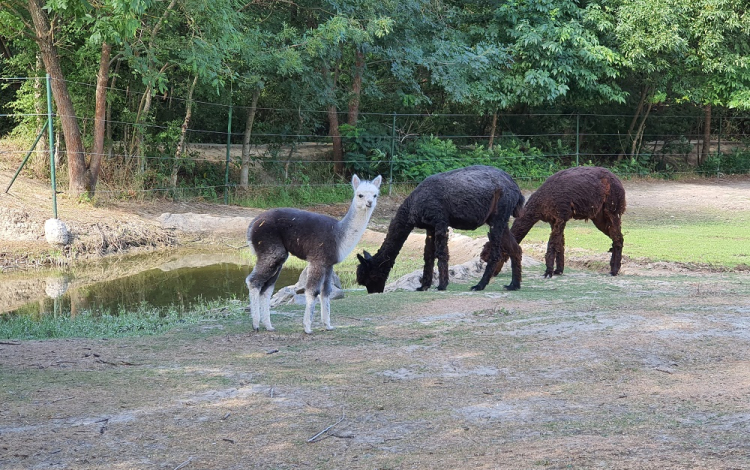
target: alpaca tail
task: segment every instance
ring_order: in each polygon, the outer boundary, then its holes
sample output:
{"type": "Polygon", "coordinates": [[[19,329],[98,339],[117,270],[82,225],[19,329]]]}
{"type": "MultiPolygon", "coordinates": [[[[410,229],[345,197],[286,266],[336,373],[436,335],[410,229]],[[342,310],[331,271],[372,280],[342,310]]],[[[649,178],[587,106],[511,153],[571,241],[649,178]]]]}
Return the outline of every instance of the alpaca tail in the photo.
{"type": "Polygon", "coordinates": [[[525,197],[519,191],[519,197],[515,206],[512,214],[514,218],[516,218],[520,217],[523,208],[525,203],[525,197]]]}
{"type": "Polygon", "coordinates": [[[247,230],[247,243],[253,256],[257,256],[257,254],[254,247],[252,243],[252,236],[253,230],[255,223],[258,220],[257,217],[251,221],[247,230]]]}
{"type": "Polygon", "coordinates": [[[502,196],[503,190],[502,188],[497,188],[494,193],[486,215],[482,224],[482,225],[486,223],[497,211],[498,203],[502,196]]]}

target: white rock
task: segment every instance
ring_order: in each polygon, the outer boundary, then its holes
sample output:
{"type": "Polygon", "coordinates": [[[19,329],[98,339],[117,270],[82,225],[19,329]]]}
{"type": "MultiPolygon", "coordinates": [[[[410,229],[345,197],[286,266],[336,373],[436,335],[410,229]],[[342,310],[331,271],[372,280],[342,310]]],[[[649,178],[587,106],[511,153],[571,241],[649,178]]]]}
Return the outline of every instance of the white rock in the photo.
{"type": "Polygon", "coordinates": [[[67,245],[70,241],[70,233],[64,223],[58,219],[49,219],[45,221],[45,236],[47,243],[54,245],[67,245]]]}
{"type": "Polygon", "coordinates": [[[64,277],[50,277],[45,280],[45,292],[47,296],[54,299],[60,297],[68,290],[69,284],[68,280],[64,277]]]}
{"type": "MultiPolygon", "coordinates": [[[[288,304],[306,305],[305,291],[305,287],[307,280],[308,267],[305,267],[295,285],[282,288],[271,298],[270,305],[272,307],[288,304]]],[[[333,286],[329,299],[333,300],[345,297],[341,287],[341,283],[338,276],[334,271],[333,276],[333,286]]]]}

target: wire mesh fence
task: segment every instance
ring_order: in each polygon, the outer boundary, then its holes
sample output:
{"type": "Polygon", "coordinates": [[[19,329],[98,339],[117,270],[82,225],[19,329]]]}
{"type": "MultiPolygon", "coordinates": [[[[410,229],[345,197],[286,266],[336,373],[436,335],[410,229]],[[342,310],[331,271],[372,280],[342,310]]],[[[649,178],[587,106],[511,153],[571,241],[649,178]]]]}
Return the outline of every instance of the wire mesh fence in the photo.
{"type": "MultiPolygon", "coordinates": [[[[240,101],[242,96],[223,95],[221,103],[192,100],[190,121],[185,120],[188,101],[171,93],[150,94],[112,87],[107,92],[106,142],[97,190],[97,197],[197,197],[238,201],[248,194],[300,188],[346,187],[348,182],[333,170],[337,164],[366,178],[382,173],[389,185],[414,185],[430,174],[472,164],[490,164],[505,170],[518,180],[542,180],[561,168],[577,165],[607,165],[623,177],[650,175],[674,177],[684,174],[711,176],[750,173],[750,117],[726,112],[715,115],[710,124],[710,142],[705,142],[705,121],[701,108],[654,108],[639,133],[632,114],[577,112],[540,112],[481,114],[370,112],[363,106],[354,125],[339,125],[341,154],[335,154],[328,110],[274,107],[251,107],[240,101]]],[[[30,156],[42,177],[49,167],[39,162],[48,158],[47,139],[39,132],[47,121],[45,96],[40,92],[34,112],[0,113],[0,129],[24,128],[27,135],[41,135],[39,143],[30,156]]],[[[81,97],[77,119],[86,143],[94,129],[93,109],[94,85],[67,81],[71,93],[81,97]]],[[[29,149],[5,146],[0,149],[6,167],[20,164],[29,149]]],[[[66,156],[57,121],[64,116],[55,115],[52,123],[57,143],[56,160],[64,165],[66,156]]],[[[39,78],[4,79],[6,85],[12,81],[19,88],[38,89],[39,78]]],[[[339,122],[347,122],[347,111],[339,112],[339,122]]]]}

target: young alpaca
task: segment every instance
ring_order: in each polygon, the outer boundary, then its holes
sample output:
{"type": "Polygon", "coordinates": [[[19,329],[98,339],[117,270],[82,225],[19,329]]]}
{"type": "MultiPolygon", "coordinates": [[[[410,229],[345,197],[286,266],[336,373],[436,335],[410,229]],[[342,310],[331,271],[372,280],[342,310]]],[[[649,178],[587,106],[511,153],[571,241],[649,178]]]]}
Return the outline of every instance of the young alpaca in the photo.
{"type": "MultiPolygon", "coordinates": [[[[535,224],[540,220],[549,223],[552,228],[545,257],[546,265],[545,277],[562,274],[564,270],[564,230],[569,219],[591,220],[597,228],[612,240],[610,267],[610,274],[614,276],[618,274],[621,266],[622,252],[624,238],[621,231],[621,216],[626,211],[625,191],[619,179],[607,169],[599,167],[574,167],[556,173],[547,179],[529,198],[519,217],[514,220],[511,231],[517,242],[521,242],[535,224]]],[[[489,258],[489,244],[486,244],[480,256],[486,262],[489,258]]],[[[499,273],[503,263],[502,259],[497,268],[495,274],[499,273]]]]}
{"type": "Polygon", "coordinates": [[[490,260],[482,278],[471,290],[484,290],[503,252],[510,254],[512,262],[512,281],[506,288],[510,290],[519,289],[521,280],[521,249],[508,231],[508,222],[511,214],[517,215],[524,202],[524,198],[515,182],[510,176],[497,168],[477,165],[430,176],[420,183],[401,205],[391,222],[383,244],[374,256],[365,251],[363,256],[358,254],[357,282],[367,287],[368,293],[383,292],[388,275],[394,264],[397,256],[411,231],[415,228],[426,229],[424,267],[420,290],[428,290],[432,283],[435,257],[438,261],[439,282],[438,290],[445,290],[449,282],[448,227],[471,230],[485,224],[490,225],[490,260]]]}
{"type": "Polygon", "coordinates": [[[289,208],[272,209],[258,216],[249,226],[247,236],[248,242],[257,259],[254,269],[246,278],[254,329],[258,331],[261,318],[267,331],[274,331],[270,319],[270,300],[282,266],[290,254],[309,262],[307,283],[305,288],[306,306],[303,321],[305,333],[312,333],[311,326],[316,297],[320,295],[321,319],[326,329],[331,330],[329,297],[332,287],[333,265],[342,261],[354,248],[361,238],[375,208],[381,182],[381,175],[370,181],[362,181],[354,174],[351,183],[355,192],[352,203],[345,217],[340,221],[328,216],[306,211],[289,208]]]}

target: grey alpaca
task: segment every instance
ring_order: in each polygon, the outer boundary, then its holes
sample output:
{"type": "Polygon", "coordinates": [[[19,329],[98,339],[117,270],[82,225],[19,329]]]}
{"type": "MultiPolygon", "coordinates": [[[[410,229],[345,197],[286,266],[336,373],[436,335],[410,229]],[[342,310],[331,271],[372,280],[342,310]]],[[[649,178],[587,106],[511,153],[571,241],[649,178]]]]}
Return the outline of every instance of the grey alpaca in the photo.
{"type": "Polygon", "coordinates": [[[508,253],[512,261],[512,281],[506,288],[510,290],[520,289],[521,279],[521,249],[509,232],[508,223],[510,215],[517,215],[525,200],[517,184],[508,174],[494,167],[477,165],[433,175],[422,181],[400,206],[390,224],[385,240],[376,254],[372,255],[365,251],[362,255],[357,254],[360,263],[357,269],[357,283],[366,286],[369,293],[383,292],[388,275],[394,264],[399,252],[413,228],[425,229],[424,267],[420,290],[428,290],[432,283],[435,257],[438,261],[439,290],[445,290],[449,282],[448,228],[472,230],[485,224],[489,225],[489,260],[482,279],[471,290],[484,290],[504,252],[508,253]]]}
{"type": "Polygon", "coordinates": [[[261,319],[266,330],[274,331],[270,319],[270,299],[283,265],[290,254],[309,262],[307,283],[305,288],[306,306],[303,321],[305,333],[312,333],[311,327],[316,297],[320,295],[321,319],[326,329],[331,330],[329,296],[332,289],[333,266],[343,260],[355,247],[361,238],[375,208],[381,182],[381,175],[370,181],[362,181],[354,174],[351,183],[355,193],[346,217],[340,220],[321,214],[290,208],[278,208],[264,212],[250,224],[247,234],[248,242],[257,259],[255,267],[245,280],[249,290],[250,306],[254,329],[258,332],[261,319]]]}
{"type": "MultiPolygon", "coordinates": [[[[521,242],[535,224],[540,220],[550,224],[551,230],[545,258],[546,264],[545,278],[562,274],[564,270],[564,251],[565,247],[564,232],[567,221],[571,219],[591,220],[598,229],[612,240],[610,267],[610,274],[614,276],[618,274],[621,266],[622,252],[624,240],[621,228],[621,218],[626,209],[625,190],[619,179],[610,171],[601,167],[574,167],[556,173],[548,178],[529,198],[519,217],[514,220],[511,231],[517,242],[521,242]]],[[[489,245],[485,245],[481,255],[483,260],[489,259],[489,245]]],[[[504,261],[500,261],[495,273],[500,272],[504,261]]]]}

